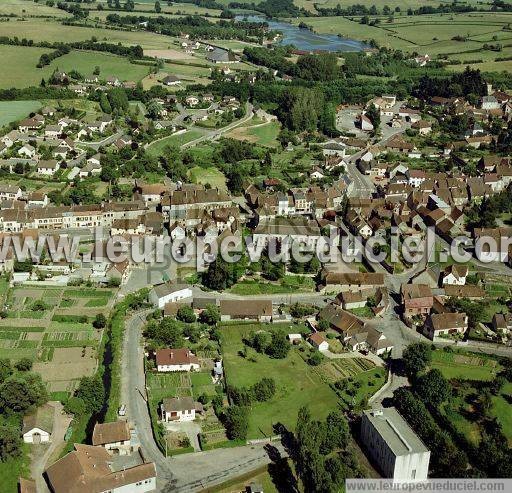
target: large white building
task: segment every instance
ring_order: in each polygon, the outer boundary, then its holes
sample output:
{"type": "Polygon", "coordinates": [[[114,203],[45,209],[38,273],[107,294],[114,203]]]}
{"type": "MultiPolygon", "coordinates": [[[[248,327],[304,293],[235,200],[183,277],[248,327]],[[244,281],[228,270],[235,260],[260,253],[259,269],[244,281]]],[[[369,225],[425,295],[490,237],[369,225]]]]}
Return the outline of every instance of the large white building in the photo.
{"type": "Polygon", "coordinates": [[[192,290],[187,286],[164,283],[154,286],[149,295],[149,301],[159,308],[163,308],[168,303],[173,303],[186,298],[192,297],[192,290]]]}
{"type": "Polygon", "coordinates": [[[419,438],[395,408],[391,407],[377,410],[370,410],[364,411],[361,426],[361,438],[372,459],[377,463],[385,477],[403,481],[422,481],[427,479],[430,456],[430,452],[419,438]]]}

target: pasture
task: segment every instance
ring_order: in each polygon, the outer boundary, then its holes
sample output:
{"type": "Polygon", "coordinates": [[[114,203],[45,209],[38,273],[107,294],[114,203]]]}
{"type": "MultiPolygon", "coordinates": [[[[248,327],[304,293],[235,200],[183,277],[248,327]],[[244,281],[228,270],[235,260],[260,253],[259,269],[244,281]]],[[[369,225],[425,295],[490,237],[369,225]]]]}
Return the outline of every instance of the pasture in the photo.
{"type": "Polygon", "coordinates": [[[19,359],[26,356],[34,361],[34,371],[40,373],[50,392],[72,392],[81,376],[93,375],[97,366],[97,350],[101,341],[102,331],[92,327],[92,321],[97,313],[103,313],[108,317],[113,291],[108,289],[47,287],[24,286],[9,289],[5,296],[6,318],[0,320],[0,358],[19,359]]]}
{"type": "MultiPolygon", "coordinates": [[[[251,349],[247,357],[240,356],[240,352],[244,346],[242,341],[251,331],[264,330],[269,330],[268,326],[256,324],[246,324],[244,325],[227,325],[222,327],[221,331],[222,337],[221,344],[227,381],[234,386],[251,386],[264,377],[274,378],[276,385],[276,395],[268,401],[263,403],[253,403],[250,410],[248,438],[253,439],[273,435],[273,424],[282,423],[291,431],[295,428],[298,410],[303,406],[307,405],[315,419],[323,419],[331,410],[335,410],[338,405],[335,393],[303,359],[296,348],[292,348],[285,359],[272,359],[251,349]]],[[[283,329],[290,332],[297,332],[301,330],[296,326],[287,327],[283,329]]]]}
{"type": "Polygon", "coordinates": [[[0,102],[0,127],[14,121],[16,121],[26,117],[32,112],[36,111],[43,105],[38,101],[29,100],[27,101],[5,101],[0,102]]]}
{"type": "Polygon", "coordinates": [[[170,47],[173,38],[145,31],[124,31],[104,28],[99,24],[88,27],[72,26],[64,25],[51,19],[30,18],[26,20],[12,20],[9,22],[4,22],[0,24],[0,35],[3,36],[25,38],[37,41],[58,41],[67,43],[86,40],[96,37],[100,41],[106,41],[110,43],[120,43],[123,45],[140,45],[144,48],[151,49],[165,49],[170,47]]]}
{"type": "MultiPolygon", "coordinates": [[[[450,13],[415,16],[405,15],[403,7],[400,15],[395,14],[392,19],[381,17],[380,23],[374,26],[359,23],[359,18],[336,17],[304,18],[290,19],[295,25],[302,21],[311,26],[316,32],[323,33],[336,34],[360,40],[374,40],[381,45],[411,53],[415,51],[424,54],[428,54],[434,58],[441,55],[453,60],[466,61],[483,60],[474,66],[485,70],[498,71],[507,69],[503,62],[496,61],[496,58],[512,56],[512,47],[510,41],[512,34],[509,27],[512,20],[512,13],[492,12],[478,12],[459,14],[450,13]],[[484,50],[484,44],[501,43],[501,51],[484,50]]],[[[462,70],[465,64],[449,66],[454,70],[462,70]]]]}
{"type": "Polygon", "coordinates": [[[31,0],[2,0],[0,3],[0,16],[3,15],[14,14],[18,16],[22,16],[26,15],[31,16],[51,16],[63,18],[68,17],[72,15],[54,6],[55,7],[47,6],[46,2],[40,2],[36,3],[31,0]]]}

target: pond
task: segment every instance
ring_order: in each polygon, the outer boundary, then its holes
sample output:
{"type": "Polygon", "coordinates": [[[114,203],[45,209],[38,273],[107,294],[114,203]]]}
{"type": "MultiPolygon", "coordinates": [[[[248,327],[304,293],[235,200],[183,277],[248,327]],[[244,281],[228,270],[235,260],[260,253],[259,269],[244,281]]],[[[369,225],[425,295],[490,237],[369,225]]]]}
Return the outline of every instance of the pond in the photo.
{"type": "Polygon", "coordinates": [[[370,47],[364,43],[359,41],[330,34],[319,34],[286,22],[267,19],[263,16],[255,15],[239,15],[234,18],[239,21],[260,22],[268,22],[270,29],[282,32],[282,39],[279,44],[284,45],[294,45],[298,50],[311,51],[315,50],[335,52],[361,51],[370,47]]]}

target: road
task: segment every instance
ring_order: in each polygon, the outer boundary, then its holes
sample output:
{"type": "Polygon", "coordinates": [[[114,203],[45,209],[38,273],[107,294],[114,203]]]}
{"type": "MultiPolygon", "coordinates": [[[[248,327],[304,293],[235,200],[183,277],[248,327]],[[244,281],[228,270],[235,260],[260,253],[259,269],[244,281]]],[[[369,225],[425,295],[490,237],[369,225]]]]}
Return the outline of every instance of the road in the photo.
{"type": "MultiPolygon", "coordinates": [[[[253,445],[202,452],[167,458],[161,452],[154,441],[146,398],[143,350],[141,344],[141,332],[147,312],[140,312],[127,319],[123,344],[122,377],[122,401],[127,407],[127,418],[135,425],[141,447],[146,459],[154,462],[157,469],[157,491],[173,493],[194,493],[237,477],[260,467],[272,461],[264,444],[253,445]]],[[[281,444],[272,444],[277,454],[284,457],[285,453],[281,444]]]]}
{"type": "Polygon", "coordinates": [[[212,141],[216,140],[224,134],[236,127],[242,125],[248,121],[253,117],[253,105],[247,101],[246,106],[246,113],[244,117],[224,127],[219,129],[209,130],[202,136],[198,138],[186,143],[181,146],[183,148],[188,148],[207,140],[212,141]]]}

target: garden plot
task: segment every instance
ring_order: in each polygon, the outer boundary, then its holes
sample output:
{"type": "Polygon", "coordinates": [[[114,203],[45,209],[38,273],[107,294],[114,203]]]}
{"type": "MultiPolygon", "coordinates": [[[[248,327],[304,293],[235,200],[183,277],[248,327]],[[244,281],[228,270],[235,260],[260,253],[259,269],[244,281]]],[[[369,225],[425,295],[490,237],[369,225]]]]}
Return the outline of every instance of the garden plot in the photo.
{"type": "Polygon", "coordinates": [[[94,374],[97,366],[97,349],[101,341],[102,331],[93,328],[92,322],[96,314],[102,312],[107,316],[113,293],[112,289],[46,288],[24,287],[7,290],[5,296],[7,318],[0,319],[0,356],[15,360],[25,357],[34,360],[34,370],[40,373],[50,392],[70,392],[75,388],[80,378],[94,374]]]}
{"type": "Polygon", "coordinates": [[[342,359],[330,360],[320,365],[317,370],[322,380],[330,384],[342,379],[347,379],[355,376],[363,372],[370,370],[376,366],[370,361],[363,358],[344,358],[342,359]]]}

